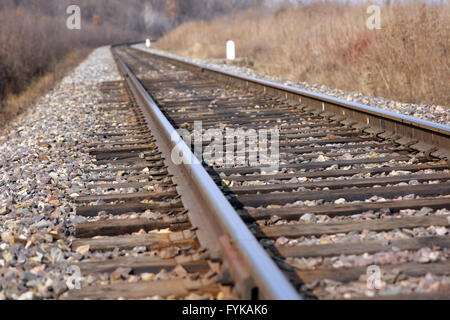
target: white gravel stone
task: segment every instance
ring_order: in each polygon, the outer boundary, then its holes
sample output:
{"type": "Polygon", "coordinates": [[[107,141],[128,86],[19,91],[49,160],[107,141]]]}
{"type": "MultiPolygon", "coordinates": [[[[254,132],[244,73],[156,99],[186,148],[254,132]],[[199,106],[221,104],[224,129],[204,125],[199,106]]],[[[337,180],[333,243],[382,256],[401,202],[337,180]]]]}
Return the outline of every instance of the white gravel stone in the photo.
{"type": "Polygon", "coordinates": [[[90,83],[98,83],[106,81],[116,81],[121,79],[116,66],[109,47],[105,46],[97,49],[92,52],[87,59],[80,64],[72,73],[72,74],[62,80],[63,85],[83,83],[85,84],[90,83]]]}
{"type": "Polygon", "coordinates": [[[118,80],[120,78],[108,47],[103,47],[93,51],[71,74],[66,77],[53,89],[38,99],[22,114],[4,128],[4,135],[0,137],[0,232],[0,298],[13,299],[37,299],[56,298],[67,290],[66,283],[69,277],[68,267],[80,260],[82,256],[71,251],[70,242],[73,238],[74,224],[84,220],[74,214],[75,205],[73,201],[74,191],[80,189],[79,183],[85,180],[84,168],[89,168],[90,156],[82,150],[82,145],[91,139],[90,134],[98,126],[95,113],[101,100],[100,82],[118,80]]]}
{"type": "Polygon", "coordinates": [[[171,57],[179,58],[185,61],[197,63],[235,73],[267,80],[294,87],[314,92],[357,103],[394,112],[448,125],[450,124],[450,106],[445,106],[405,103],[394,101],[380,97],[376,97],[366,96],[357,92],[348,92],[318,84],[312,84],[304,82],[286,80],[271,76],[262,75],[249,68],[226,64],[221,60],[208,60],[194,59],[180,56],[161,50],[145,48],[143,44],[134,45],[141,49],[171,57]]]}

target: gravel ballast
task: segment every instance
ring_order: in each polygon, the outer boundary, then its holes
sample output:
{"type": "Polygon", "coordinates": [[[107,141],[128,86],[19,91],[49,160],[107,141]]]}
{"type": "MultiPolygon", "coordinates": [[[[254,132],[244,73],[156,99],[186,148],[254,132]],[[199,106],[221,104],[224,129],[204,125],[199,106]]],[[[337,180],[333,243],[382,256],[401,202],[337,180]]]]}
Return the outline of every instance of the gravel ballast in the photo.
{"type": "Polygon", "coordinates": [[[328,87],[324,85],[307,83],[305,82],[286,80],[271,76],[260,74],[249,68],[230,64],[223,63],[224,60],[210,59],[209,60],[195,59],[177,55],[161,50],[146,48],[144,44],[139,44],[134,47],[159,54],[180,59],[188,62],[192,62],[204,65],[208,67],[216,68],[242,75],[249,76],[274,82],[321,94],[354,102],[369,106],[386,110],[427,120],[447,125],[450,125],[450,107],[434,105],[416,104],[405,103],[394,101],[380,97],[376,97],[366,96],[357,92],[347,92],[343,90],[328,87]]]}
{"type": "Polygon", "coordinates": [[[75,206],[70,195],[77,191],[78,183],[83,180],[83,167],[90,163],[89,156],[82,151],[84,143],[88,142],[96,121],[93,111],[101,97],[100,82],[121,80],[108,46],[96,50],[55,88],[40,98],[23,114],[5,128],[6,134],[0,138],[0,299],[30,299],[57,298],[68,289],[67,281],[71,275],[70,266],[84,258],[82,254],[70,251],[70,242],[73,238],[74,223],[78,223],[81,217],[75,215],[75,206]]]}

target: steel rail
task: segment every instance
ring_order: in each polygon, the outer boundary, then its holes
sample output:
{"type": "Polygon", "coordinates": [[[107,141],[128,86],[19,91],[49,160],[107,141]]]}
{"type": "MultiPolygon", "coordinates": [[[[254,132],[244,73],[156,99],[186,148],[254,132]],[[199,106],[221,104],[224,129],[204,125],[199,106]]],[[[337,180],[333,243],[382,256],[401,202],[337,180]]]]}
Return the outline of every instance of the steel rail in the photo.
{"type": "Polygon", "coordinates": [[[205,239],[215,235],[211,251],[218,250],[226,265],[230,269],[238,294],[244,299],[255,298],[291,300],[303,299],[262,247],[209,175],[174,128],[160,110],[155,102],[126,64],[118,55],[114,54],[118,67],[123,74],[138,104],[142,109],[152,133],[162,145],[160,147],[166,159],[170,159],[172,154],[178,154],[181,163],[177,165],[172,161],[168,164],[174,173],[174,178],[180,188],[183,202],[189,211],[193,224],[199,226],[198,234],[201,242],[202,231],[205,239]],[[200,215],[194,216],[193,211],[200,215]]]}
{"type": "Polygon", "coordinates": [[[189,68],[201,73],[213,75],[217,79],[227,82],[232,81],[234,85],[249,88],[253,88],[277,95],[297,104],[300,103],[314,109],[315,113],[324,115],[328,117],[334,117],[340,121],[346,120],[350,125],[362,130],[379,135],[382,137],[397,141],[401,144],[405,144],[414,149],[434,155],[441,158],[450,159],[450,126],[429,121],[349,101],[273,82],[218,69],[211,67],[156,53],[133,45],[132,48],[146,53],[163,60],[189,68]],[[353,125],[351,120],[357,121],[353,125]]]}

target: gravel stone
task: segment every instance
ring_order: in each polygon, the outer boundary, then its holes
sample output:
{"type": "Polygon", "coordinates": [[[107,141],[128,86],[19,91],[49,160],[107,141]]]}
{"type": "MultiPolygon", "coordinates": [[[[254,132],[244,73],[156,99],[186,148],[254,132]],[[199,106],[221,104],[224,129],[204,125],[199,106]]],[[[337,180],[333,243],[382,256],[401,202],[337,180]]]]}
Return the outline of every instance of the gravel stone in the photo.
{"type": "Polygon", "coordinates": [[[273,76],[263,75],[258,73],[253,70],[248,68],[224,63],[224,60],[211,59],[207,60],[195,59],[180,56],[161,50],[146,48],[142,43],[134,46],[136,47],[166,56],[178,58],[185,61],[192,62],[219,69],[247,76],[254,77],[271,81],[284,85],[290,86],[309,91],[361,104],[390,111],[447,125],[450,125],[450,110],[449,106],[417,104],[404,103],[390,100],[385,98],[366,96],[361,93],[355,92],[347,92],[339,89],[333,88],[318,84],[313,84],[304,82],[281,79],[273,76]]]}
{"type": "MultiPolygon", "coordinates": [[[[83,171],[92,166],[88,155],[82,150],[85,143],[91,140],[90,134],[99,125],[95,115],[96,109],[102,98],[100,87],[101,82],[121,80],[108,46],[93,51],[88,58],[54,88],[38,99],[22,114],[0,131],[0,294],[0,299],[55,299],[68,290],[66,283],[70,276],[69,267],[83,259],[83,255],[71,251],[70,245],[73,238],[74,224],[83,222],[85,218],[76,215],[74,198],[69,195],[80,191],[88,174],[83,171]]],[[[85,278],[82,274],[80,281],[84,284],[85,278]]]]}

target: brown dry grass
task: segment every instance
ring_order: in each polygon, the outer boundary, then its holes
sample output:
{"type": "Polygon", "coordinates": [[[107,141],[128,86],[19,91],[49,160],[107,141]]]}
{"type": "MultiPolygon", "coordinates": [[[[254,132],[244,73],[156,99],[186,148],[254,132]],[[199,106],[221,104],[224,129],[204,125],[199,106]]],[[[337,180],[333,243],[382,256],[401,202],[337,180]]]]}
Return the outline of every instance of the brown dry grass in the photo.
{"type": "Polygon", "coordinates": [[[449,47],[450,31],[450,5],[446,3],[432,5],[413,2],[381,7],[381,30],[368,30],[365,25],[368,15],[366,11],[368,4],[342,4],[321,2],[298,8],[286,7],[271,12],[251,11],[211,22],[195,22],[184,24],[166,35],[158,41],[157,47],[182,55],[198,58],[225,58],[225,42],[230,39],[236,42],[237,56],[250,58],[256,71],[289,79],[321,84],[350,91],[357,91],[368,95],[385,97],[405,102],[435,104],[450,106],[450,89],[449,85],[450,73],[449,47]]]}
{"type": "Polygon", "coordinates": [[[52,64],[48,69],[47,73],[40,77],[35,78],[27,87],[27,88],[18,94],[8,94],[7,96],[1,104],[3,108],[0,108],[0,128],[4,127],[4,124],[25,110],[34,100],[43,95],[56,85],[57,83],[87,57],[91,49],[85,48],[80,48],[71,52],[58,62],[52,64]]]}
{"type": "Polygon", "coordinates": [[[36,9],[40,7],[8,5],[3,8],[0,4],[0,122],[4,119],[10,119],[15,115],[21,112],[39,93],[43,93],[50,88],[53,83],[63,75],[66,70],[76,65],[88,50],[86,48],[138,38],[139,34],[132,30],[107,23],[93,24],[88,21],[83,21],[81,30],[70,30],[66,28],[66,14],[48,15],[36,9]]]}
{"type": "Polygon", "coordinates": [[[92,47],[132,38],[138,36],[134,31],[121,30],[117,27],[109,25],[96,26],[84,21],[81,30],[70,30],[66,28],[66,15],[58,16],[43,15],[28,8],[20,7],[0,10],[0,99],[10,93],[17,93],[25,88],[34,77],[41,76],[47,72],[48,67],[66,55],[71,50],[87,46],[92,47]]]}

